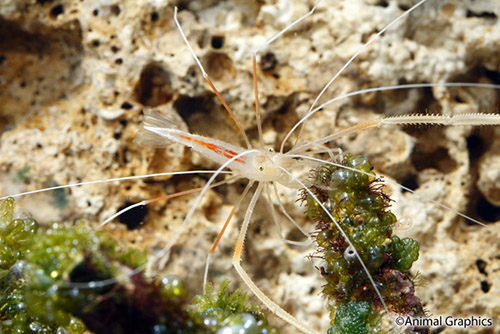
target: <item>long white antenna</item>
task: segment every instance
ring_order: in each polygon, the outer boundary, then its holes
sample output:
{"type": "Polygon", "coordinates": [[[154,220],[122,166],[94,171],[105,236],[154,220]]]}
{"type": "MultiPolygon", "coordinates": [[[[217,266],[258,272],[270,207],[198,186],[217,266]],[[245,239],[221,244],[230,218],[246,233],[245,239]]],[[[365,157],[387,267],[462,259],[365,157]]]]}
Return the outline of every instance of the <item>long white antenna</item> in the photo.
{"type": "MultiPolygon", "coordinates": [[[[318,95],[309,109],[309,112],[313,110],[319,100],[326,91],[330,86],[344,71],[358,56],[363,50],[376,40],[386,31],[395,24],[411,13],[414,10],[428,0],[422,0],[416,4],[402,14],[390,23],[374,36],[358,50],[330,80],[318,95]]],[[[296,127],[294,126],[288,133],[283,140],[279,151],[283,153],[285,143],[289,138],[296,127]]]]}

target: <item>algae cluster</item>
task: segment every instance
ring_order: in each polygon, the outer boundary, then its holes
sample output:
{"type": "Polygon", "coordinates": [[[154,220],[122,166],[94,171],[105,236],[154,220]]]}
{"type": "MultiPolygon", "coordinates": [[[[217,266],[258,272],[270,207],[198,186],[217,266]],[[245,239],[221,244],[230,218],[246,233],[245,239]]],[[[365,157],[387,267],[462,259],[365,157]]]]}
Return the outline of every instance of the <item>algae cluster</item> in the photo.
{"type": "Polygon", "coordinates": [[[141,272],[135,275],[125,275],[147,262],[146,253],[132,249],[122,249],[107,233],[91,231],[83,221],[77,221],[70,227],[55,222],[48,228],[41,227],[34,219],[14,219],[14,200],[10,198],[0,204],[0,333],[80,334],[88,330],[94,333],[110,333],[123,334],[127,333],[230,334],[234,333],[255,334],[277,334],[277,330],[267,324],[266,318],[257,306],[249,304],[246,295],[242,295],[237,291],[228,295],[227,288],[228,282],[224,283],[217,294],[209,286],[203,295],[195,296],[192,305],[189,305],[189,293],[184,287],[181,280],[175,277],[149,278],[141,272]],[[107,285],[85,284],[85,288],[77,284],[111,279],[120,277],[107,285]]]}
{"type": "MultiPolygon", "coordinates": [[[[397,218],[389,209],[391,199],[381,191],[381,182],[377,179],[372,166],[366,157],[346,155],[338,166],[327,164],[318,169],[314,176],[313,184],[310,189],[328,210],[344,231],[366,265],[382,296],[390,312],[397,315],[418,317],[426,315],[419,299],[414,293],[414,283],[409,271],[413,262],[417,260],[419,251],[418,243],[410,238],[400,238],[392,234],[397,218]]],[[[358,334],[381,333],[388,331],[382,324],[381,317],[384,308],[369,279],[354,252],[331,219],[312,196],[303,190],[303,199],[307,202],[307,216],[316,223],[317,232],[315,236],[319,255],[325,262],[319,269],[327,282],[323,287],[323,294],[327,297],[332,327],[328,330],[328,334],[358,334]]],[[[404,330],[427,334],[428,328],[413,328],[404,330]]]]}

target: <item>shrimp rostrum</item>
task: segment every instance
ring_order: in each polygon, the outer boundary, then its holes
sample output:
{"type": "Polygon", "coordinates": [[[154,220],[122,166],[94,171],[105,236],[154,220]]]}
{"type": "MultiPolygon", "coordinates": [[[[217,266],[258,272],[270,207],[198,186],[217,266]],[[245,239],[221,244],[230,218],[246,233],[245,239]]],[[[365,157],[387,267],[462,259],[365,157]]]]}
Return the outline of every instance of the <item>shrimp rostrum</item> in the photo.
{"type": "MultiPolygon", "coordinates": [[[[218,6],[188,4],[185,11],[166,7],[144,9],[143,15],[151,19],[146,30],[134,35],[135,51],[87,78],[100,92],[86,91],[86,99],[74,110],[64,100],[40,109],[23,130],[7,131],[2,137],[4,181],[21,171],[23,183],[3,181],[1,194],[18,194],[28,182],[32,189],[59,183],[73,195],[74,203],[56,212],[56,221],[77,215],[96,220],[128,242],[138,243],[153,250],[150,268],[163,266],[182,277],[199,277],[191,280],[193,288],[227,274],[235,284],[244,285],[273,313],[302,332],[311,333],[330,322],[319,293],[320,289],[315,264],[304,257],[311,252],[311,227],[297,202],[299,190],[309,191],[311,169],[342,160],[344,152],[367,155],[385,179],[398,216],[411,222],[412,227],[401,232],[418,240],[423,251],[418,269],[433,285],[419,295],[433,313],[465,317],[474,314],[488,316],[500,312],[494,300],[498,287],[492,282],[500,266],[498,259],[497,199],[499,115],[498,57],[494,57],[494,48],[474,46],[474,35],[498,42],[500,37],[487,34],[496,24],[485,7],[425,0],[408,7],[395,1],[373,4],[325,1],[312,3],[309,8],[301,1],[258,4],[256,11],[226,2],[235,14],[226,16],[218,6]],[[136,203],[147,204],[148,212],[132,227],[108,222],[136,209],[136,203]],[[468,28],[470,35],[450,47],[452,31],[468,28]],[[7,158],[8,154],[18,155],[30,148],[31,160],[7,158]],[[245,28],[233,33],[233,20],[240,20],[245,28]],[[131,87],[119,79],[122,74],[138,84],[131,87]],[[251,19],[258,22],[259,30],[245,25],[251,19]],[[469,305],[462,302],[473,295],[475,301],[469,305]],[[68,109],[71,117],[62,117],[60,111],[68,109]],[[141,175],[157,173],[151,181],[141,175]],[[163,195],[169,201],[149,200],[163,195]]],[[[33,195],[19,196],[20,206],[35,212],[28,199],[33,195]]],[[[103,40],[92,52],[102,56],[95,59],[97,65],[105,55],[103,40]]],[[[366,267],[345,233],[340,231],[369,277],[366,267]]],[[[373,278],[370,283],[385,310],[389,312],[373,278]]],[[[99,30],[90,19],[93,36],[85,31],[84,38],[94,38],[99,30]]],[[[36,205],[51,207],[51,197],[47,195],[36,205]]],[[[124,2],[119,15],[129,15],[132,9],[124,2]]],[[[87,63],[78,70],[85,72],[91,66],[87,63]]],[[[109,12],[98,10],[97,19],[109,12]]]]}

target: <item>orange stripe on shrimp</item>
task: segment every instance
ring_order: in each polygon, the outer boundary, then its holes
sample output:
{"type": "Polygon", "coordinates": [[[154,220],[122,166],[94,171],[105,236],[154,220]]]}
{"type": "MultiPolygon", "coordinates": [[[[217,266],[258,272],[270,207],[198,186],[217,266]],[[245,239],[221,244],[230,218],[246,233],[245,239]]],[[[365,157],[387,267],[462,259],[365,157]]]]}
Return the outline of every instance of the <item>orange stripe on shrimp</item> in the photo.
{"type": "MultiPolygon", "coordinates": [[[[181,135],[177,135],[181,138],[188,140],[205,147],[212,151],[229,159],[234,158],[238,153],[220,146],[207,142],[187,136],[181,135]]],[[[242,156],[234,160],[241,163],[245,163],[246,159],[246,156],[242,156]]]]}

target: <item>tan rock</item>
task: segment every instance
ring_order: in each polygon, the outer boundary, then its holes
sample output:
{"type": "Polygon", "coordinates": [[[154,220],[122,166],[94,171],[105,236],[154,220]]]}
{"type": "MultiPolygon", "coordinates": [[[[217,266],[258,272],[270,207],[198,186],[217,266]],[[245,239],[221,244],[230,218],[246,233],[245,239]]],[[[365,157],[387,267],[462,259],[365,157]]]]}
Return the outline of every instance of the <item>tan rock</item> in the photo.
{"type": "MultiPolygon", "coordinates": [[[[258,145],[252,87],[251,52],[306,11],[313,4],[302,1],[83,1],[34,1],[4,0],[0,6],[0,118],[1,131],[0,194],[6,195],[47,186],[150,173],[219,167],[211,161],[177,145],[158,150],[136,146],[133,141],[145,107],[156,107],[190,131],[245,145],[237,131],[198,70],[173,23],[173,5],[180,5],[179,19],[196,54],[200,57],[213,81],[247,131],[254,145],[258,145]]],[[[398,233],[416,237],[421,245],[421,257],[412,272],[420,272],[422,285],[417,292],[432,315],[494,317],[495,328],[447,329],[451,333],[500,333],[500,286],[500,225],[488,222],[495,231],[468,224],[452,212],[423,201],[429,198],[475,218],[498,220],[499,205],[498,129],[424,127],[374,130],[337,141],[345,151],[366,154],[380,173],[417,190],[418,197],[390,186],[399,216],[411,219],[413,228],[398,233]],[[478,271],[478,260],[486,262],[485,273],[478,271]]],[[[430,0],[373,42],[346,70],[322,97],[321,102],[355,90],[406,83],[467,82],[500,83],[500,10],[496,0],[476,2],[430,0]]],[[[260,98],[266,144],[278,148],[288,129],[305,114],[325,84],[365,42],[410,6],[408,1],[340,1],[323,0],[317,12],[260,52],[258,63],[260,98]]],[[[243,265],[260,288],[282,307],[324,333],[329,326],[327,312],[319,293],[323,282],[312,263],[303,257],[313,251],[284,245],[279,239],[263,200],[250,226],[243,265]]],[[[313,140],[347,126],[385,115],[428,113],[498,112],[500,100],[499,90],[436,87],[431,89],[394,90],[362,95],[330,105],[305,124],[302,139],[313,140]]],[[[79,187],[68,190],[69,203],[62,211],[53,207],[53,194],[29,195],[18,200],[18,207],[44,222],[82,217],[99,224],[125,204],[203,185],[208,176],[177,176],[79,187]]],[[[210,190],[172,252],[163,271],[180,275],[191,289],[200,289],[206,256],[237,195],[243,190],[240,182],[210,190]]],[[[108,227],[124,242],[150,248],[153,253],[164,247],[188,211],[192,196],[150,205],[144,226],[129,232],[117,221],[108,227]]],[[[210,279],[217,283],[227,274],[235,287],[243,285],[231,267],[231,256],[244,206],[220,243],[211,266],[210,279]]],[[[309,231],[313,228],[295,202],[297,193],[285,189],[279,193],[291,215],[309,231]]],[[[300,239],[300,234],[284,219],[282,226],[285,236],[300,239]]],[[[286,333],[296,332],[278,319],[274,322],[286,333]]]]}

